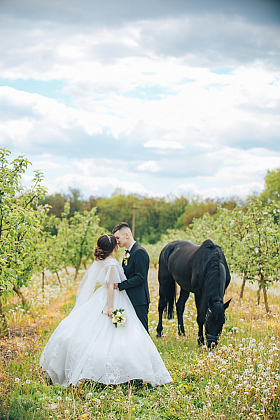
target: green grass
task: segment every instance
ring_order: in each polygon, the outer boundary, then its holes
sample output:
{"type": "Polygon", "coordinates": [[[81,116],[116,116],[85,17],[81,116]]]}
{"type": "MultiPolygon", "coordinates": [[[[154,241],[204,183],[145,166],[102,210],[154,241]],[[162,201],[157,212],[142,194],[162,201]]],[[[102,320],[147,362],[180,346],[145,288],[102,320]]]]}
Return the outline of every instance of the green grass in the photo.
{"type": "MultiPolygon", "coordinates": [[[[176,320],[164,320],[164,336],[158,340],[154,339],[157,320],[156,300],[157,295],[156,286],[151,291],[152,301],[149,319],[151,335],[173,379],[173,383],[155,388],[137,381],[116,386],[107,386],[88,381],[78,387],[62,388],[58,385],[52,386],[39,367],[39,359],[41,352],[57,321],[40,329],[33,341],[20,337],[16,352],[10,362],[1,368],[0,409],[0,420],[51,419],[119,419],[201,419],[279,419],[280,390],[279,351],[280,346],[279,325],[279,305],[271,303],[273,314],[268,318],[262,305],[258,307],[255,303],[255,296],[248,291],[242,304],[236,297],[237,291],[234,285],[229,293],[233,294],[233,300],[228,311],[226,323],[217,349],[210,351],[203,347],[198,347],[196,342],[197,328],[195,320],[196,313],[193,298],[189,299],[185,312],[186,337],[177,337],[176,320]]],[[[66,316],[74,302],[74,297],[61,304],[59,312],[66,316]]]]}

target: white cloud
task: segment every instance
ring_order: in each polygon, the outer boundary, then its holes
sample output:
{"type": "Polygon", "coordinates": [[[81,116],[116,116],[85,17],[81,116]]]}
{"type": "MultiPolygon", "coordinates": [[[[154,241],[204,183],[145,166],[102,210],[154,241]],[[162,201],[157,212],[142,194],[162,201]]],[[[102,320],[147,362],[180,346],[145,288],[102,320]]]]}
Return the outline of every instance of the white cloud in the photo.
{"type": "Polygon", "coordinates": [[[156,161],[147,161],[137,166],[136,169],[142,172],[150,172],[154,173],[159,171],[160,169],[160,168],[156,161]]]}
{"type": "Polygon", "coordinates": [[[155,148],[164,149],[182,149],[184,148],[179,142],[175,141],[154,140],[153,140],[151,140],[145,143],[144,144],[145,147],[155,148]]]}
{"type": "Polygon", "coordinates": [[[186,7],[184,2],[144,2],[135,9],[130,1],[111,2],[113,13],[108,15],[103,2],[82,2],[79,11],[70,0],[61,15],[59,2],[48,2],[44,10],[29,2],[27,9],[15,0],[12,7],[7,4],[1,6],[6,13],[0,32],[1,75],[11,87],[0,87],[0,144],[12,149],[13,154],[26,154],[33,157],[35,169],[40,167],[48,173],[46,180],[51,189],[66,188],[74,182],[83,190],[107,194],[113,189],[120,188],[145,194],[155,194],[171,188],[176,192],[181,190],[221,195],[239,189],[242,194],[254,188],[261,189],[266,171],[280,166],[279,141],[280,124],[279,37],[279,23],[275,22],[271,7],[259,4],[251,9],[237,2],[243,13],[232,13],[233,6],[218,7],[219,2],[205,3],[201,9],[195,2],[186,7]],[[62,87],[48,90],[47,81],[62,87]],[[31,83],[37,93],[26,92],[31,83]],[[141,183],[137,182],[141,171],[141,183]]]}
{"type": "Polygon", "coordinates": [[[225,187],[215,187],[203,189],[191,184],[183,184],[178,187],[182,194],[188,194],[201,197],[204,199],[209,198],[215,199],[216,198],[225,198],[238,197],[244,199],[251,194],[255,192],[259,193],[263,187],[263,183],[251,182],[252,183],[247,183],[225,187]]]}
{"type": "Polygon", "coordinates": [[[105,190],[109,196],[114,190],[119,189],[123,190],[126,193],[137,193],[142,195],[146,195],[153,196],[155,193],[147,188],[139,182],[128,181],[124,181],[117,178],[105,176],[90,176],[75,174],[67,173],[69,174],[57,177],[54,177],[51,181],[45,182],[45,184],[51,194],[58,191],[67,191],[69,187],[74,187],[79,189],[84,192],[87,196],[92,195],[103,195],[105,190]]]}

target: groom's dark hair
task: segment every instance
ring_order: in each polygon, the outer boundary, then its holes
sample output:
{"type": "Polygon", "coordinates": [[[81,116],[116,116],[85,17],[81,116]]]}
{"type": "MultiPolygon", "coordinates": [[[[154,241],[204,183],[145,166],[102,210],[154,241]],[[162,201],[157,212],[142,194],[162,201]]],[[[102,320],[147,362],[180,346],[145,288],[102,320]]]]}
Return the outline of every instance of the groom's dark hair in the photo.
{"type": "Polygon", "coordinates": [[[125,222],[121,222],[115,226],[112,231],[112,235],[113,234],[118,231],[125,227],[130,229],[128,224],[125,222]]]}

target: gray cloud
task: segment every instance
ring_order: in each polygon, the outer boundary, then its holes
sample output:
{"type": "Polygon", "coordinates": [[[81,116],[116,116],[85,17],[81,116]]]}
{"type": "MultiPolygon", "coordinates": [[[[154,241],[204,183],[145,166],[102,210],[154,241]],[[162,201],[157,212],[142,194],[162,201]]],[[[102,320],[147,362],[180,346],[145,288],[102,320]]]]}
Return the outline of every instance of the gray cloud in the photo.
{"type": "Polygon", "coordinates": [[[121,25],[128,21],[134,21],[150,19],[159,19],[173,16],[177,17],[183,14],[198,15],[222,12],[231,16],[238,15],[245,16],[247,20],[257,23],[261,22],[268,24],[279,23],[280,7],[278,0],[214,0],[210,2],[209,0],[199,0],[195,2],[183,0],[164,1],[160,0],[117,0],[108,0],[100,2],[99,0],[50,0],[44,3],[40,3],[36,0],[11,0],[8,2],[1,2],[1,12],[10,15],[16,16],[24,20],[48,21],[61,22],[69,24],[77,25],[81,23],[87,25],[99,23],[104,25],[121,25]]]}

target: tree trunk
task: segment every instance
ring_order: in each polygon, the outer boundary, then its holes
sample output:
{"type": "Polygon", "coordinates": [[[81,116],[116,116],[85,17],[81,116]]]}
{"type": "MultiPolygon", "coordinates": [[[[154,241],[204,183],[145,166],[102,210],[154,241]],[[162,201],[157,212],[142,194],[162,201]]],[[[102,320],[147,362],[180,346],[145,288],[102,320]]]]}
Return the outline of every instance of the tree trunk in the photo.
{"type": "Polygon", "coordinates": [[[79,260],[78,265],[76,268],[74,280],[76,280],[78,275],[79,271],[82,261],[82,252],[80,252],[79,260]]]}
{"type": "Polygon", "coordinates": [[[44,268],[41,273],[42,275],[42,292],[44,298],[44,294],[45,280],[45,275],[44,268]]]}
{"type": "Polygon", "coordinates": [[[65,267],[66,274],[69,275],[69,273],[67,267],[65,267]]]}
{"type": "Polygon", "coordinates": [[[246,280],[246,273],[243,273],[243,277],[240,293],[240,299],[243,299],[244,295],[244,292],[246,280]]]}
{"type": "Polygon", "coordinates": [[[8,327],[6,318],[3,310],[3,306],[2,301],[0,296],[0,336],[6,335],[5,334],[7,330],[7,326],[8,327]]]}
{"type": "Polygon", "coordinates": [[[262,283],[261,283],[264,299],[265,306],[267,314],[271,313],[270,312],[268,304],[267,291],[265,287],[265,282],[263,276],[262,277],[262,283]]]}
{"type": "Polygon", "coordinates": [[[22,306],[25,306],[26,304],[26,300],[20,289],[20,287],[16,287],[14,284],[13,289],[17,294],[18,295],[22,302],[22,306]]]}
{"type": "Polygon", "coordinates": [[[78,276],[80,265],[77,267],[76,267],[74,280],[76,280],[78,276]]]}
{"type": "Polygon", "coordinates": [[[62,285],[60,277],[58,272],[56,272],[56,274],[60,287],[61,289],[62,287],[62,285]]]}
{"type": "Polygon", "coordinates": [[[86,261],[83,262],[84,267],[85,271],[87,268],[86,261]]]}
{"type": "Polygon", "coordinates": [[[257,303],[259,306],[260,302],[260,290],[262,289],[258,288],[257,293],[257,303]]]}

